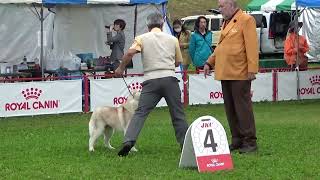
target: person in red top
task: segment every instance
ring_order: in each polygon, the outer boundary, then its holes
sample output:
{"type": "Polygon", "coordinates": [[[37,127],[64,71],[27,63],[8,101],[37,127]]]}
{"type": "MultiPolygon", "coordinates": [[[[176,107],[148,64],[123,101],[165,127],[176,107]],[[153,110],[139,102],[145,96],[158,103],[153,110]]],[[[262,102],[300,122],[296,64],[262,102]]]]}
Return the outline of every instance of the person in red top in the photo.
{"type": "MultiPolygon", "coordinates": [[[[291,69],[295,69],[297,64],[297,53],[299,49],[299,57],[298,61],[299,69],[304,70],[306,70],[308,65],[308,59],[306,55],[304,54],[309,51],[309,46],[304,36],[299,35],[299,39],[297,35],[294,30],[294,25],[295,25],[294,21],[292,21],[289,26],[289,34],[286,39],[285,41],[284,48],[284,58],[286,62],[291,69]],[[296,43],[298,42],[296,39],[298,38],[299,44],[296,43]]],[[[297,31],[298,33],[299,31],[303,24],[304,23],[300,22],[298,23],[299,27],[297,31]]]]}

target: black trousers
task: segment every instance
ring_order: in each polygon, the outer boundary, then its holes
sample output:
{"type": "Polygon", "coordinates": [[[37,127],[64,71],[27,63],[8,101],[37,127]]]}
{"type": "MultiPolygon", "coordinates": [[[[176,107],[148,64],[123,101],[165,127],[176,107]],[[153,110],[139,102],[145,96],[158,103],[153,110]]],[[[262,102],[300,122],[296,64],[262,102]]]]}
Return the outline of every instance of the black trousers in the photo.
{"type": "Polygon", "coordinates": [[[134,115],[128,126],[127,131],[125,135],[124,142],[128,142],[129,141],[134,142],[136,141],[141,130],[148,115],[156,106],[163,96],[166,101],[170,112],[172,124],[174,129],[177,142],[181,145],[183,144],[188,125],[185,119],[185,115],[182,103],[181,102],[181,92],[178,83],[178,79],[174,77],[166,77],[162,78],[148,80],[143,82],[143,86],[137,110],[136,110],[134,115]]]}
{"type": "Polygon", "coordinates": [[[256,130],[254,117],[251,98],[251,81],[245,80],[221,80],[224,102],[225,109],[232,137],[232,144],[237,145],[256,145],[256,130]]]}

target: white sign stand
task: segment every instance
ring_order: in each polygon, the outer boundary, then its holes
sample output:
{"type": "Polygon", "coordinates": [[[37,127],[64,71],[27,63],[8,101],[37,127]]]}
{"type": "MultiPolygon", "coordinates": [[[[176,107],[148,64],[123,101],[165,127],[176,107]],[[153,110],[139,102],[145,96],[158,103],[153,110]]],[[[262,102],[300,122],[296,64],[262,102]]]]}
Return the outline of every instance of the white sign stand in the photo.
{"type": "Polygon", "coordinates": [[[224,129],[220,122],[214,118],[210,116],[202,116],[196,120],[192,123],[187,131],[181,156],[179,166],[180,168],[184,168],[197,167],[199,172],[213,171],[229,169],[233,169],[233,165],[231,157],[226,134],[224,129]]]}

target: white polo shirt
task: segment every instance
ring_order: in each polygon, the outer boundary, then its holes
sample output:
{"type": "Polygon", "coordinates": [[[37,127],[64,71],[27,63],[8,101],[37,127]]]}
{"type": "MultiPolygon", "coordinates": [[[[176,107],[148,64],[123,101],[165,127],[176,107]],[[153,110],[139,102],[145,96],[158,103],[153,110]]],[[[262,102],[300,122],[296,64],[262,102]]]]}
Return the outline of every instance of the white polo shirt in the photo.
{"type": "Polygon", "coordinates": [[[159,78],[172,76],[175,77],[175,62],[182,62],[182,57],[179,45],[178,39],[171,35],[167,34],[163,32],[158,28],[154,28],[149,32],[144,34],[136,37],[134,42],[130,49],[134,49],[137,51],[141,52],[143,68],[144,72],[144,79],[146,80],[159,78]]]}

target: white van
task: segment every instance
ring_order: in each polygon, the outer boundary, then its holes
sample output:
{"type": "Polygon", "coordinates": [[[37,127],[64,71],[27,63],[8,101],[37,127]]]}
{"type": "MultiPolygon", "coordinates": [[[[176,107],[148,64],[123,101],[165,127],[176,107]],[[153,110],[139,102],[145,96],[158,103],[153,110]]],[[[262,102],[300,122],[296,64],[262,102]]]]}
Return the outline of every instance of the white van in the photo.
{"type": "MultiPolygon", "coordinates": [[[[287,12],[274,12],[270,13],[264,12],[257,11],[253,12],[247,12],[255,18],[256,22],[256,29],[258,37],[258,42],[260,49],[260,55],[267,54],[283,54],[283,46],[286,35],[288,30],[288,26],[291,20],[291,15],[287,12]]],[[[216,46],[218,42],[220,34],[220,30],[223,22],[222,14],[212,14],[210,15],[201,15],[206,17],[208,21],[208,29],[213,32],[213,40],[212,47],[216,46]]],[[[188,30],[193,31],[194,29],[194,25],[196,20],[200,15],[190,16],[181,19],[184,25],[188,30]]]]}

